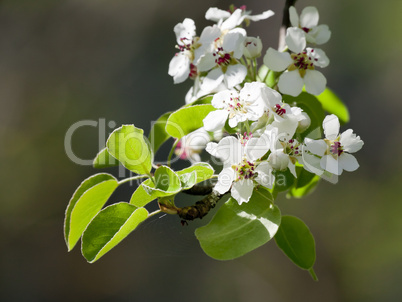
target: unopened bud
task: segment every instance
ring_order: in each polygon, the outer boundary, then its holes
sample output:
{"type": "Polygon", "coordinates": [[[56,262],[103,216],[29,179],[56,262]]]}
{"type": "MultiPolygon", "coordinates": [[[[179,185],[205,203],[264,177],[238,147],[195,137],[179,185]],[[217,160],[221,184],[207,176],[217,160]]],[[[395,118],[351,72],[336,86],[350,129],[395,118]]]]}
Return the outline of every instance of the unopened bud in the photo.
{"type": "Polygon", "coordinates": [[[251,59],[257,58],[261,56],[262,46],[262,42],[260,38],[251,37],[247,37],[245,40],[245,44],[244,53],[245,57],[251,59]]]}
{"type": "Polygon", "coordinates": [[[302,114],[304,118],[298,122],[298,126],[296,131],[299,133],[301,133],[308,129],[311,124],[311,120],[307,113],[305,112],[300,113],[302,114]]]}

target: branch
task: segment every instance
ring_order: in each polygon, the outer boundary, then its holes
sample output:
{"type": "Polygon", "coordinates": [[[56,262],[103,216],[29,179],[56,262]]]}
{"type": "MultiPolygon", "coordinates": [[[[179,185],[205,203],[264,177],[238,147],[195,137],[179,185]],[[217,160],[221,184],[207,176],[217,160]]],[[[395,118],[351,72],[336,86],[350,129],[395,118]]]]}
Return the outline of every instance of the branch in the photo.
{"type": "Polygon", "coordinates": [[[292,24],[290,23],[289,8],[292,6],[294,6],[297,0],[286,0],[286,1],[283,12],[282,25],[280,29],[279,36],[279,43],[278,50],[281,51],[286,47],[285,39],[286,33],[286,29],[292,24]]]}
{"type": "Polygon", "coordinates": [[[213,187],[213,185],[194,185],[193,187],[187,190],[181,191],[189,195],[194,195],[203,196],[212,193],[213,187]]]}

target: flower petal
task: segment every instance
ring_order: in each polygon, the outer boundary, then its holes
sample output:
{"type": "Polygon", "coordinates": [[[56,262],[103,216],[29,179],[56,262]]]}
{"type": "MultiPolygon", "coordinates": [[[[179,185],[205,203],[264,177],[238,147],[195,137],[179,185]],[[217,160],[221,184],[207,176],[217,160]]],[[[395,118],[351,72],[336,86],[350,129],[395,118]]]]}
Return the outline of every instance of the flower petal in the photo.
{"type": "Polygon", "coordinates": [[[314,7],[310,6],[304,8],[300,16],[300,25],[302,28],[305,27],[310,29],[311,28],[315,26],[317,26],[319,19],[319,15],[318,10],[314,7]]]}
{"type": "Polygon", "coordinates": [[[224,110],[217,110],[211,112],[205,117],[203,121],[205,130],[210,131],[216,131],[223,128],[227,119],[228,115],[228,111],[224,110]]]}
{"type": "Polygon", "coordinates": [[[263,60],[265,65],[270,69],[274,71],[282,71],[288,68],[288,66],[292,64],[293,62],[292,58],[288,52],[280,52],[272,48],[269,48],[266,53],[263,60]]]}
{"type": "Polygon", "coordinates": [[[216,152],[216,153],[223,163],[225,167],[239,164],[242,160],[242,159],[244,152],[243,147],[239,141],[234,137],[233,136],[229,136],[224,138],[219,142],[216,152]]]}
{"type": "Polygon", "coordinates": [[[235,64],[237,65],[229,65],[224,75],[225,82],[228,88],[230,89],[239,84],[244,80],[247,74],[247,69],[244,65],[240,64],[235,64]]]}
{"type": "Polygon", "coordinates": [[[265,161],[258,165],[254,172],[258,173],[256,178],[255,179],[258,183],[270,189],[271,189],[275,181],[275,177],[272,173],[272,167],[265,161]]]}
{"type": "Polygon", "coordinates": [[[254,185],[253,181],[249,179],[244,179],[234,182],[231,190],[231,194],[232,196],[239,204],[240,205],[244,202],[248,202],[251,196],[253,191],[254,185]]]}
{"type": "Polygon", "coordinates": [[[299,18],[296,10],[294,6],[291,6],[289,9],[289,17],[292,27],[299,27],[299,18]]]}
{"type": "Polygon", "coordinates": [[[326,25],[319,25],[315,27],[306,35],[307,42],[316,44],[320,45],[325,43],[328,42],[331,36],[331,31],[330,31],[328,26],[326,25]]]}
{"type": "Polygon", "coordinates": [[[353,153],[359,151],[362,147],[364,143],[360,138],[360,136],[356,136],[356,134],[354,134],[352,129],[348,129],[341,134],[340,139],[341,146],[343,147],[346,152],[353,153]]]}
{"type": "Polygon", "coordinates": [[[208,71],[215,67],[217,65],[215,60],[216,60],[212,53],[208,53],[210,52],[206,53],[199,59],[197,66],[197,70],[200,72],[203,72],[208,71]]]}
{"type": "Polygon", "coordinates": [[[327,81],[323,74],[320,72],[316,70],[306,70],[306,73],[304,77],[304,81],[305,87],[307,92],[314,95],[318,95],[322,93],[325,89],[327,81]]]}
{"type": "Polygon", "coordinates": [[[223,19],[226,19],[230,17],[231,13],[227,11],[219,9],[215,7],[212,7],[208,9],[205,15],[205,18],[208,20],[215,21],[213,22],[218,22],[223,19]]]}
{"type": "Polygon", "coordinates": [[[323,50],[315,48],[316,49],[308,48],[306,50],[308,56],[313,58],[313,63],[314,65],[319,67],[324,68],[328,66],[330,62],[329,58],[328,58],[323,50]]]}
{"type": "Polygon", "coordinates": [[[249,15],[245,16],[245,19],[248,19],[255,22],[256,21],[264,20],[274,15],[275,13],[271,10],[266,10],[268,11],[264,11],[262,14],[256,15],[249,15]]]}
{"type": "Polygon", "coordinates": [[[253,162],[260,158],[268,152],[270,145],[269,137],[266,135],[262,135],[261,137],[257,138],[251,138],[247,143],[245,147],[245,151],[247,159],[253,161],[253,162]]]}
{"type": "Polygon", "coordinates": [[[237,91],[233,90],[225,90],[219,92],[214,95],[212,100],[211,103],[215,108],[226,108],[231,101],[231,98],[235,98],[239,96],[238,95],[237,91]]]}
{"type": "Polygon", "coordinates": [[[181,52],[175,55],[172,59],[169,64],[169,68],[168,73],[171,76],[173,76],[174,82],[175,84],[184,82],[188,77],[190,72],[190,62],[189,58],[185,53],[181,52]]]}
{"type": "Polygon", "coordinates": [[[306,40],[305,33],[302,29],[294,27],[287,28],[285,40],[288,47],[291,51],[296,53],[300,53],[305,49],[306,45],[306,40]]]}
{"type": "Polygon", "coordinates": [[[227,52],[230,53],[230,52],[234,52],[233,56],[238,59],[240,59],[243,54],[244,45],[244,41],[246,37],[246,32],[244,29],[240,28],[235,28],[227,33],[223,38],[222,48],[227,52]]]}
{"type": "Polygon", "coordinates": [[[224,75],[221,69],[222,68],[216,68],[212,70],[208,73],[208,74],[203,80],[200,86],[200,89],[204,91],[208,91],[208,92],[212,91],[217,87],[218,87],[221,82],[222,84],[223,78],[224,80],[224,75]]]}
{"type": "Polygon", "coordinates": [[[284,94],[287,94],[293,96],[297,96],[301,93],[303,86],[303,79],[302,79],[298,70],[295,70],[291,71],[286,71],[279,77],[278,86],[279,90],[284,94]]]}
{"type": "Polygon", "coordinates": [[[231,16],[222,23],[221,26],[220,25],[222,31],[226,30],[230,30],[234,28],[239,25],[243,20],[245,18],[242,18],[242,10],[240,9],[236,9],[231,15],[231,16]]]}
{"type": "Polygon", "coordinates": [[[347,153],[343,153],[339,156],[338,160],[341,167],[345,170],[351,172],[357,170],[359,167],[359,165],[356,159],[353,155],[347,153]]]}
{"type": "Polygon", "coordinates": [[[323,156],[325,153],[328,147],[328,146],[324,140],[314,140],[307,138],[305,138],[305,141],[306,149],[312,153],[319,156],[323,156]]]}
{"type": "Polygon", "coordinates": [[[342,168],[339,162],[331,155],[326,155],[321,158],[320,164],[323,169],[333,174],[337,175],[341,175],[342,173],[342,168]]]}
{"type": "Polygon", "coordinates": [[[178,24],[174,27],[174,31],[176,35],[178,45],[182,45],[187,44],[191,44],[192,40],[196,33],[195,31],[196,29],[195,24],[193,20],[189,18],[185,18],[183,22],[178,24]]]}
{"type": "Polygon", "coordinates": [[[226,168],[221,171],[218,177],[218,181],[215,186],[214,189],[214,190],[218,191],[219,194],[223,194],[229,191],[230,188],[235,178],[235,173],[233,169],[229,167],[230,168],[226,168]]]}
{"type": "Polygon", "coordinates": [[[337,116],[332,114],[333,115],[327,115],[324,120],[323,123],[323,127],[325,135],[325,137],[329,140],[334,140],[338,137],[340,126],[339,120],[337,116]]]}

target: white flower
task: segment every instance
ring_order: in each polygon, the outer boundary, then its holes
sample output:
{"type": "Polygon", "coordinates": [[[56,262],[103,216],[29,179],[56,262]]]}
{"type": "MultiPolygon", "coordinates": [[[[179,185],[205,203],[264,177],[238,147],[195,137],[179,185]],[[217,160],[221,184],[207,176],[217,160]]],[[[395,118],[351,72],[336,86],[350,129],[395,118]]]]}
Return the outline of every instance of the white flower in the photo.
{"type": "Polygon", "coordinates": [[[240,140],[230,136],[222,139],[218,144],[214,143],[208,143],[206,150],[212,155],[219,158],[223,161],[223,168],[218,177],[218,181],[214,188],[217,191],[222,195],[231,189],[231,196],[240,204],[244,202],[248,202],[252,194],[254,186],[254,181],[266,187],[271,188],[274,182],[274,177],[272,174],[272,169],[267,162],[259,162],[258,159],[262,157],[268,150],[269,143],[266,141],[266,137],[254,138],[240,136],[240,140]]]}
{"type": "Polygon", "coordinates": [[[211,102],[212,105],[219,110],[210,112],[204,120],[204,126],[207,131],[215,131],[220,129],[224,126],[227,119],[229,118],[229,127],[236,127],[239,122],[243,122],[248,120],[255,121],[263,115],[264,111],[264,103],[262,99],[261,90],[266,85],[259,82],[253,82],[251,83],[246,83],[244,87],[238,92],[234,90],[227,90],[216,93],[211,102]]]}
{"type": "Polygon", "coordinates": [[[273,48],[269,48],[264,58],[264,64],[274,71],[286,71],[279,76],[278,87],[282,93],[296,96],[300,94],[304,85],[308,93],[318,95],[324,91],[326,86],[326,79],[321,72],[315,70],[315,67],[325,67],[329,65],[329,60],[325,54],[321,49],[306,48],[306,39],[303,30],[296,28],[288,28],[285,40],[288,47],[293,53],[283,52],[279,52],[273,48]]]}
{"type": "Polygon", "coordinates": [[[327,25],[318,25],[319,17],[318,10],[314,7],[305,7],[302,12],[299,19],[299,17],[295,8],[292,5],[289,9],[290,20],[292,27],[297,27],[303,30],[305,34],[307,42],[320,45],[326,43],[331,38],[331,33],[327,25]]]}
{"type": "Polygon", "coordinates": [[[186,18],[183,23],[179,23],[174,27],[174,31],[176,35],[177,47],[180,51],[173,57],[169,64],[168,74],[173,77],[175,84],[183,82],[189,77],[194,77],[197,75],[197,71],[196,67],[192,63],[194,55],[193,52],[193,42],[195,35],[195,25],[193,19],[186,18]]]}
{"type": "Polygon", "coordinates": [[[246,7],[242,6],[241,8],[235,9],[233,13],[213,7],[208,9],[206,13],[205,18],[212,21],[217,22],[219,26],[223,29],[232,29],[240,25],[244,21],[258,21],[266,19],[274,15],[274,11],[270,10],[265,11],[261,14],[257,15],[251,15],[251,11],[246,11],[246,7]]]}
{"type": "Polygon", "coordinates": [[[201,161],[200,155],[201,151],[205,148],[208,142],[210,142],[210,137],[208,133],[204,128],[201,128],[181,138],[177,145],[175,150],[175,154],[179,156],[181,160],[182,159],[187,159],[193,163],[201,161]]]}
{"type": "Polygon", "coordinates": [[[303,156],[305,161],[309,164],[313,166],[313,170],[318,168],[318,171],[312,171],[320,176],[319,168],[336,175],[341,175],[343,170],[350,171],[355,171],[359,166],[359,165],[355,157],[351,154],[360,150],[364,144],[360,137],[355,135],[352,129],[348,129],[341,134],[339,134],[340,125],[339,120],[335,115],[329,115],[324,119],[323,124],[325,139],[321,140],[313,140],[306,138],[305,141],[306,149],[313,154],[318,156],[319,162],[319,167],[317,167],[317,157],[312,155],[308,156],[303,156]]]}
{"type": "Polygon", "coordinates": [[[262,46],[262,42],[260,38],[250,37],[246,37],[245,41],[244,42],[245,45],[244,50],[244,56],[247,58],[252,59],[257,58],[261,56],[262,46]]]}

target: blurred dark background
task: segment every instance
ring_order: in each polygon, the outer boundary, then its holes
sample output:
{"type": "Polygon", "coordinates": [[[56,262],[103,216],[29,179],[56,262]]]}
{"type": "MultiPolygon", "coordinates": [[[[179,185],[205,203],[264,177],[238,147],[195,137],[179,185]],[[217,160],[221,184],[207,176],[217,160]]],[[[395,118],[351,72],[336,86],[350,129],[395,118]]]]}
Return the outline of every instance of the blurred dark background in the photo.
{"type": "MultiPolygon", "coordinates": [[[[148,132],[152,121],[167,111],[176,109],[184,103],[184,96],[191,83],[175,85],[167,73],[168,63],[175,52],[173,26],[187,17],[195,19],[198,35],[208,23],[204,18],[205,11],[212,5],[226,10],[232,1],[94,0],[2,0],[0,6],[0,301],[176,301],[346,301],[400,301],[402,297],[402,204],[399,190],[402,179],[401,150],[401,99],[402,41],[400,37],[402,0],[339,0],[333,1],[299,0],[297,6],[299,13],[304,6],[315,5],[320,10],[321,23],[330,25],[333,37],[323,48],[331,60],[330,66],[324,70],[329,85],[348,105],[352,118],[349,125],[366,143],[357,156],[361,166],[354,174],[345,172],[336,186],[323,182],[313,194],[301,200],[279,199],[277,203],[284,214],[296,215],[305,221],[315,236],[317,248],[316,272],[320,280],[314,283],[307,273],[294,266],[272,242],[237,260],[225,262],[212,260],[202,252],[193,234],[198,222],[182,228],[177,217],[156,217],[146,222],[117,247],[95,264],[87,264],[78,247],[68,254],[63,237],[64,211],[73,192],[83,179],[97,172],[91,166],[80,166],[70,161],[64,150],[64,137],[70,126],[81,120],[106,121],[106,133],[111,131],[110,126],[132,123],[148,132]]],[[[276,47],[284,0],[249,1],[233,3],[237,6],[245,4],[256,14],[271,8],[277,13],[273,18],[252,24],[247,30],[250,36],[261,36],[265,51],[269,46],[276,47]]],[[[72,144],[74,154],[83,159],[92,159],[99,150],[98,128],[87,126],[74,133],[72,144]]],[[[133,189],[124,185],[112,198],[112,202],[128,200],[133,189]]],[[[117,175],[117,168],[110,171],[117,175]]]]}

